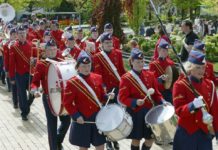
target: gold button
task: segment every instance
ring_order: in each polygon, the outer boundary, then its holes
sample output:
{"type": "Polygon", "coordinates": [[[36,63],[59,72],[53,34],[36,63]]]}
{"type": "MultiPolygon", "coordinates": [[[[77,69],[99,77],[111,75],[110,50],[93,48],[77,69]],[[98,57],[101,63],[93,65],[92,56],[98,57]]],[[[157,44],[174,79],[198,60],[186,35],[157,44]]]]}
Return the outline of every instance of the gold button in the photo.
{"type": "Polygon", "coordinates": [[[92,109],[91,105],[89,108],[92,109]]]}
{"type": "Polygon", "coordinates": [[[198,123],[198,120],[195,120],[196,123],[198,123]]]}

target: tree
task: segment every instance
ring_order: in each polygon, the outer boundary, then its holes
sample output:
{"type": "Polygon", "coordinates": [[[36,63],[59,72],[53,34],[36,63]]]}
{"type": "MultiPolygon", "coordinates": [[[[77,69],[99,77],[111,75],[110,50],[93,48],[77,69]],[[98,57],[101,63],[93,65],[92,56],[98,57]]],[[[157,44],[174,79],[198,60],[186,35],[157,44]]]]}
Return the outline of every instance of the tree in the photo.
{"type": "Polygon", "coordinates": [[[185,12],[188,12],[189,10],[189,15],[190,19],[194,19],[194,16],[193,11],[200,6],[201,2],[201,0],[172,0],[173,4],[174,4],[178,7],[177,8],[181,9],[182,20],[183,19],[185,18],[185,12]]]}
{"type": "Polygon", "coordinates": [[[92,16],[92,14],[94,10],[95,9],[97,4],[96,5],[95,0],[66,0],[70,3],[74,5],[75,9],[75,11],[81,14],[81,21],[87,23],[87,22],[91,22],[91,19],[90,19],[92,16]]]}
{"type": "Polygon", "coordinates": [[[122,11],[122,4],[120,0],[99,0],[95,1],[97,5],[97,6],[95,10],[92,15],[92,25],[98,25],[99,31],[99,33],[102,33],[104,28],[104,25],[107,23],[112,23],[114,28],[114,34],[121,39],[121,41],[123,40],[124,36],[123,37],[123,32],[121,28],[120,20],[120,16],[122,11]]]}
{"type": "Polygon", "coordinates": [[[11,4],[15,9],[17,11],[22,10],[33,11],[33,8],[39,7],[37,8],[51,9],[56,7],[60,5],[62,1],[63,0],[0,0],[1,3],[3,3],[3,2],[11,4]]]}
{"type": "Polygon", "coordinates": [[[146,13],[146,1],[144,0],[126,0],[125,2],[124,0],[124,5],[126,12],[128,16],[128,21],[130,26],[134,31],[137,35],[139,32],[139,28],[142,24],[144,21],[144,20],[146,13]]]}

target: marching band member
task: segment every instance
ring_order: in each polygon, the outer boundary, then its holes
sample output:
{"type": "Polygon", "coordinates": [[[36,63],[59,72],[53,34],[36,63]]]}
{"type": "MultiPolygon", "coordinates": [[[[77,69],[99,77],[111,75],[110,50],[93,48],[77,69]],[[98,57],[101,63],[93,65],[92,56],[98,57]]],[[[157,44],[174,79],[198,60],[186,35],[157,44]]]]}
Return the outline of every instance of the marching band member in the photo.
{"type": "Polygon", "coordinates": [[[152,132],[145,122],[144,118],[146,114],[152,106],[152,103],[167,103],[162,97],[162,96],[159,91],[157,86],[157,82],[152,72],[145,70],[143,70],[144,62],[143,58],[144,58],[142,51],[138,49],[133,49],[131,52],[130,61],[131,71],[128,72],[121,77],[120,85],[119,89],[119,98],[120,102],[126,106],[128,111],[132,117],[133,121],[133,129],[128,138],[132,139],[131,148],[131,150],[139,150],[140,141],[144,138],[145,142],[143,143],[142,150],[148,150],[151,148],[153,141],[152,132]],[[155,92],[153,95],[149,94],[147,89],[151,89],[149,88],[153,88],[155,92]],[[153,98],[154,102],[150,99],[153,98]]]}
{"type": "Polygon", "coordinates": [[[81,51],[78,47],[77,48],[75,44],[75,40],[72,34],[71,36],[67,37],[65,42],[66,48],[65,50],[69,50],[68,51],[65,55],[63,50],[62,57],[64,54],[64,58],[66,55],[67,57],[69,53],[70,57],[74,58],[76,60],[78,57],[81,51]]]}
{"type": "MultiPolygon", "coordinates": [[[[218,86],[218,79],[215,77],[214,72],[213,64],[211,62],[207,61],[206,62],[206,68],[204,77],[207,79],[209,79],[213,81],[216,86],[218,86]]],[[[199,40],[195,40],[193,47],[193,50],[199,51],[205,54],[206,52],[205,48],[205,44],[199,40]]]]}
{"type": "MultiPolygon", "coordinates": [[[[158,26],[156,30],[158,30],[155,32],[158,32],[159,36],[159,38],[155,46],[154,54],[153,59],[154,60],[158,59],[159,57],[158,51],[158,47],[160,43],[165,42],[170,43],[170,41],[167,36],[167,34],[166,36],[162,28],[160,27],[162,26],[158,26]]],[[[167,60],[172,63],[175,63],[170,59],[167,55],[167,60]]],[[[165,26],[164,27],[165,29],[165,26]]]]}
{"type": "Polygon", "coordinates": [[[71,37],[72,35],[72,27],[71,26],[67,26],[64,30],[64,31],[62,35],[62,39],[60,45],[60,47],[59,47],[61,51],[65,50],[66,49],[66,45],[65,44],[67,40],[67,38],[71,37]]]}
{"type": "MultiPolygon", "coordinates": [[[[49,144],[50,150],[63,150],[62,142],[63,142],[65,136],[70,125],[70,117],[69,115],[56,117],[52,113],[49,107],[48,100],[48,94],[47,77],[48,79],[47,72],[50,63],[44,59],[40,59],[42,60],[37,61],[35,72],[31,85],[31,91],[34,93],[35,97],[40,97],[40,95],[38,89],[40,86],[40,82],[42,85],[43,90],[42,99],[46,115],[47,123],[47,127],[49,144]],[[60,126],[59,127],[57,131],[57,125],[58,117],[61,122],[60,126]]],[[[57,56],[57,48],[55,43],[52,39],[46,43],[45,51],[46,55],[46,58],[52,59],[53,60],[58,61],[57,56]]]]}
{"type": "MultiPolygon", "coordinates": [[[[104,32],[109,33],[112,35],[113,35],[113,25],[110,23],[108,23],[104,25],[104,32]]],[[[119,49],[120,51],[120,42],[119,38],[115,37],[117,36],[112,36],[113,40],[113,46],[115,49],[119,49]]]]}
{"type": "MultiPolygon", "coordinates": [[[[169,43],[170,42],[168,38],[165,34],[162,28],[160,27],[162,26],[157,26],[157,28],[155,30],[156,34],[159,34],[159,38],[155,46],[154,54],[153,59],[154,60],[158,59],[159,55],[158,57],[158,47],[160,43],[160,42],[164,41],[169,43]]],[[[165,26],[164,27],[165,29],[165,26]]]]}
{"type": "Polygon", "coordinates": [[[94,43],[95,43],[95,51],[93,52],[90,53],[94,55],[95,54],[97,49],[98,49],[100,42],[101,41],[95,41],[97,40],[99,35],[96,27],[94,26],[93,27],[92,26],[90,30],[91,34],[91,37],[87,40],[94,43]]]}
{"type": "Polygon", "coordinates": [[[83,50],[84,48],[85,50],[86,45],[84,41],[80,41],[83,39],[83,30],[81,27],[77,28],[76,33],[76,37],[75,35],[76,39],[75,41],[78,47],[83,50]]]}
{"type": "Polygon", "coordinates": [[[29,29],[27,35],[27,40],[30,42],[34,41],[32,40],[34,39],[38,39],[38,34],[37,36],[38,28],[38,24],[37,23],[33,23],[29,29]]]}
{"type": "MultiPolygon", "coordinates": [[[[21,112],[22,120],[26,121],[28,120],[27,115],[29,114],[30,110],[30,105],[31,105],[33,101],[33,97],[31,95],[27,101],[27,95],[26,90],[30,89],[29,88],[30,72],[30,59],[32,52],[31,53],[32,49],[31,43],[27,42],[26,36],[26,32],[23,26],[21,24],[17,29],[17,35],[18,39],[11,47],[9,55],[10,58],[9,63],[9,76],[11,80],[11,84],[15,85],[15,81],[16,79],[17,90],[18,88],[19,100],[19,106],[21,110],[21,112]]],[[[37,57],[37,52],[33,51],[33,56],[37,57]]]]}
{"type": "Polygon", "coordinates": [[[51,35],[52,39],[56,42],[57,47],[59,48],[61,43],[61,37],[63,33],[64,32],[58,29],[59,27],[58,21],[57,20],[53,20],[49,23],[51,23],[50,27],[51,25],[51,35]]]}
{"type": "Polygon", "coordinates": [[[10,31],[10,38],[8,42],[7,42],[3,45],[4,53],[4,66],[6,74],[7,79],[7,83],[10,89],[11,87],[12,91],[12,94],[13,106],[15,109],[18,108],[18,96],[16,82],[15,84],[11,84],[10,82],[9,75],[9,60],[11,59],[9,55],[9,51],[11,46],[15,41],[17,37],[17,33],[16,28],[12,28],[10,31]]]}
{"type": "MultiPolygon", "coordinates": [[[[106,91],[109,92],[113,90],[115,87],[115,91],[114,91],[116,94],[115,98],[111,101],[109,102],[116,103],[117,103],[117,96],[119,88],[120,77],[126,72],[124,68],[121,51],[114,48],[113,47],[112,35],[109,33],[103,33],[101,36],[101,47],[102,51],[94,55],[93,60],[94,72],[101,75],[103,77],[103,82],[105,85],[106,91]]],[[[119,146],[117,142],[113,142],[115,149],[119,149],[119,146]]],[[[108,149],[111,149],[112,147],[111,143],[107,141],[107,145],[108,149]]]]}
{"type": "Polygon", "coordinates": [[[217,110],[218,102],[217,95],[215,87],[213,83],[209,80],[204,78],[205,70],[205,56],[202,52],[192,50],[189,55],[188,60],[185,65],[185,68],[187,72],[189,80],[195,89],[194,89],[199,96],[197,97],[194,95],[189,83],[188,84],[187,78],[183,78],[176,81],[173,88],[173,101],[178,119],[178,126],[175,134],[173,146],[173,150],[212,150],[212,139],[211,132],[209,132],[207,124],[203,123],[205,116],[201,108],[205,106],[205,109],[213,116],[212,123],[213,123],[212,127],[215,132],[216,139],[218,139],[218,108],[217,110]]]}
{"type": "Polygon", "coordinates": [[[43,43],[46,43],[50,41],[51,39],[51,32],[47,30],[44,32],[43,39],[43,43]]]}
{"type": "Polygon", "coordinates": [[[168,56],[168,52],[169,44],[166,42],[163,41],[159,43],[158,48],[158,59],[155,60],[150,62],[149,66],[149,70],[153,72],[154,72],[154,76],[155,76],[158,82],[158,88],[162,95],[163,95],[164,99],[171,103],[172,103],[172,90],[170,89],[165,89],[164,85],[163,85],[166,80],[167,80],[168,76],[165,75],[165,71],[168,66],[173,66],[174,64],[173,62],[168,60],[167,58],[168,56]]]}
{"type": "Polygon", "coordinates": [[[45,30],[45,22],[41,20],[39,23],[39,29],[37,33],[37,39],[38,39],[41,41],[39,42],[43,42],[43,38],[45,30]]]}
{"type": "Polygon", "coordinates": [[[106,141],[104,135],[100,135],[95,124],[89,123],[95,121],[96,116],[102,104],[101,104],[109,95],[113,100],[114,96],[114,92],[108,95],[106,95],[103,87],[102,77],[99,75],[91,72],[91,59],[85,51],[81,51],[81,52],[77,60],[76,69],[78,71],[78,75],[74,77],[67,81],[67,84],[64,92],[64,96],[63,103],[70,116],[74,119],[71,125],[70,136],[70,142],[71,144],[79,146],[81,150],[86,150],[90,147],[90,143],[96,147],[96,150],[104,150],[104,144],[106,141]]]}

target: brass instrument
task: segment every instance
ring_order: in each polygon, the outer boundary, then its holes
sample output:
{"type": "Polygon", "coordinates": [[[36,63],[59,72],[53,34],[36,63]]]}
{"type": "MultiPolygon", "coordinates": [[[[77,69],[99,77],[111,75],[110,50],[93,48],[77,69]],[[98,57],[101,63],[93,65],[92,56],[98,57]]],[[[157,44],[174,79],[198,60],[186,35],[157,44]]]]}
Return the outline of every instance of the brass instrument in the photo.
{"type": "Polygon", "coordinates": [[[12,21],[15,17],[15,10],[11,5],[7,3],[4,3],[0,5],[0,19],[1,17],[4,22],[8,22],[12,21]]]}

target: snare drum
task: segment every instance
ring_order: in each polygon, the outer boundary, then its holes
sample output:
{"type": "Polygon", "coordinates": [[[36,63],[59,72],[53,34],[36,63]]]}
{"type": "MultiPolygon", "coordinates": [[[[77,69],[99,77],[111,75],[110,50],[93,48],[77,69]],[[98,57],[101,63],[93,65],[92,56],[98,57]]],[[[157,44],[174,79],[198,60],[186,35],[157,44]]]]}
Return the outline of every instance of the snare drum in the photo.
{"type": "Polygon", "coordinates": [[[177,123],[177,119],[175,115],[175,111],[174,106],[170,105],[159,105],[154,107],[146,114],[145,118],[145,122],[150,125],[155,137],[157,143],[165,145],[170,143],[174,141],[173,140],[176,130],[177,123]]]}
{"type": "Polygon", "coordinates": [[[66,115],[67,115],[67,113],[62,104],[62,101],[64,93],[64,89],[66,85],[66,81],[68,80],[77,74],[76,70],[75,69],[76,61],[74,60],[69,60],[71,61],[56,62],[52,62],[49,67],[48,72],[48,77],[47,81],[48,85],[49,106],[51,111],[55,116],[66,115]]]}
{"type": "Polygon", "coordinates": [[[98,113],[96,117],[96,125],[98,129],[99,130],[105,134],[109,139],[113,141],[117,141],[125,138],[131,133],[133,126],[133,124],[131,116],[126,112],[125,112],[124,108],[116,104],[108,104],[107,106],[103,107],[102,108],[98,113]]]}

